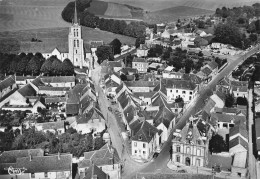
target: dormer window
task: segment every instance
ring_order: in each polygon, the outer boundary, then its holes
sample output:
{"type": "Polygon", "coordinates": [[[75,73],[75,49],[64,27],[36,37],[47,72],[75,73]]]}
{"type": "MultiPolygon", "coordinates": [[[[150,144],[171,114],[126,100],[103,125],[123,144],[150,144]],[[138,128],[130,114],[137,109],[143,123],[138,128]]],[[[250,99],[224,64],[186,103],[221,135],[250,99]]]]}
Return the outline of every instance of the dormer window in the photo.
{"type": "Polygon", "coordinates": [[[140,140],[142,140],[142,136],[140,134],[139,139],[140,140]]]}

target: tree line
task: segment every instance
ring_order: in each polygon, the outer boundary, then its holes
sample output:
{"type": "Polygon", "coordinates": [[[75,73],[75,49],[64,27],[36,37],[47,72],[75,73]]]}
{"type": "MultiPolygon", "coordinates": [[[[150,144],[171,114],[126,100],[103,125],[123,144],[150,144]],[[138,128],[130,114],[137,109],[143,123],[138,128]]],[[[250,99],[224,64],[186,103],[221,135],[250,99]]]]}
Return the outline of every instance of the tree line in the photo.
{"type": "MultiPolygon", "coordinates": [[[[81,0],[77,0],[77,14],[81,25],[88,27],[94,28],[98,28],[102,30],[114,33],[128,36],[136,38],[139,37],[143,37],[145,34],[146,24],[143,22],[136,22],[132,21],[131,23],[127,24],[125,21],[121,20],[106,19],[98,17],[91,13],[87,11],[87,8],[91,6],[91,2],[92,0],[85,1],[81,0]]],[[[61,15],[64,20],[68,22],[72,22],[74,18],[74,13],[75,5],[74,1],[67,4],[67,5],[63,10],[61,15]]]]}
{"type": "Polygon", "coordinates": [[[31,54],[33,53],[27,53],[29,54],[22,53],[18,55],[14,54],[6,54],[0,53],[0,74],[11,75],[15,74],[18,75],[29,75],[36,76],[41,74],[39,73],[43,73],[45,75],[73,75],[74,73],[74,67],[70,60],[66,59],[62,62],[55,56],[51,56],[49,59],[45,60],[41,53],[31,54]]]}

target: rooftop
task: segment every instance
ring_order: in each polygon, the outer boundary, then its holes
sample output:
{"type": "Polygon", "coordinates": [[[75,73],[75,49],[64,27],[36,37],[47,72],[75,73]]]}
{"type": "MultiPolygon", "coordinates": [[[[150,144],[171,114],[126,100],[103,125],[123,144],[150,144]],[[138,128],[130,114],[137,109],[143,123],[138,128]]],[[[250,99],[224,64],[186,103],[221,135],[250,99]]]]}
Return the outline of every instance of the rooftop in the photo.
{"type": "Polygon", "coordinates": [[[132,137],[132,141],[140,141],[150,143],[150,142],[156,134],[157,133],[159,132],[158,129],[157,129],[146,121],[143,121],[141,126],[139,130],[134,132],[135,135],[132,137]]]}
{"type": "Polygon", "coordinates": [[[148,63],[146,59],[144,58],[137,58],[137,57],[133,59],[133,62],[146,63],[148,63]]]}
{"type": "Polygon", "coordinates": [[[0,81],[0,91],[1,91],[10,86],[14,84],[15,84],[14,76],[10,76],[6,78],[2,81],[0,81]]]}

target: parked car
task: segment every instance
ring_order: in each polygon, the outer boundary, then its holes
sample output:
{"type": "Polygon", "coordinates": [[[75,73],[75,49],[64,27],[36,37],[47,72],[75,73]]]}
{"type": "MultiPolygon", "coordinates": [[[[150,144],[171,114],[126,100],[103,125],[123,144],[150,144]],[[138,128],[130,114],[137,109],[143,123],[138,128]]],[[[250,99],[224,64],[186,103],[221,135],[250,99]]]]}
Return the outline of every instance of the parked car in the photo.
{"type": "Polygon", "coordinates": [[[158,151],[157,153],[156,151],[153,156],[154,159],[156,159],[159,155],[158,151]]]}

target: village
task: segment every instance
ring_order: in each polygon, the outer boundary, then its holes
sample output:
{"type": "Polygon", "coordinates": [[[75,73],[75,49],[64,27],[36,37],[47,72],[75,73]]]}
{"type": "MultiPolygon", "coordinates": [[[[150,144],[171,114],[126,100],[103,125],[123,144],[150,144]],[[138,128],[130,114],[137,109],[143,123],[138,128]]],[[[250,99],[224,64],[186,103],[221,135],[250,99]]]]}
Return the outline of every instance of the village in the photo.
{"type": "MultiPolygon", "coordinates": [[[[146,27],[145,41],[137,46],[126,44],[121,45],[119,54],[113,55],[114,60],[105,59],[101,62],[96,52],[98,48],[107,45],[102,41],[90,41],[87,50],[81,37],[81,26],[77,19],[77,11],[75,6],[74,18],[68,37],[68,47],[56,47],[43,51],[35,45],[34,51],[24,51],[24,53],[41,53],[44,59],[55,57],[62,62],[69,58],[74,67],[72,75],[46,75],[42,73],[38,75],[5,75],[0,81],[0,178],[7,179],[50,178],[101,179],[142,178],[137,173],[141,171],[162,170],[169,176],[191,176],[199,178],[247,178],[249,174],[255,173],[255,178],[260,175],[260,81],[253,84],[250,80],[239,80],[241,76],[249,79],[253,74],[253,64],[237,79],[231,74],[248,58],[260,59],[259,43],[244,50],[220,43],[209,43],[212,34],[199,29],[187,32],[171,24],[157,24],[155,29],[146,27]],[[168,61],[169,58],[177,60],[168,61]]],[[[222,19],[214,18],[209,23],[219,23],[222,19]]],[[[178,26],[186,25],[180,22],[178,26]]],[[[205,23],[210,21],[204,18],[205,23]]]]}

